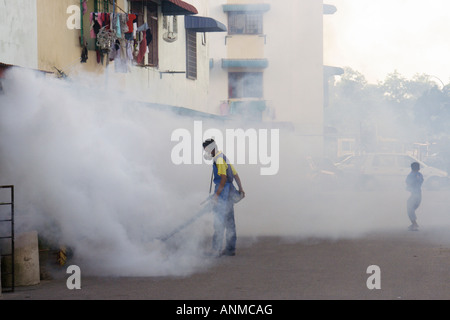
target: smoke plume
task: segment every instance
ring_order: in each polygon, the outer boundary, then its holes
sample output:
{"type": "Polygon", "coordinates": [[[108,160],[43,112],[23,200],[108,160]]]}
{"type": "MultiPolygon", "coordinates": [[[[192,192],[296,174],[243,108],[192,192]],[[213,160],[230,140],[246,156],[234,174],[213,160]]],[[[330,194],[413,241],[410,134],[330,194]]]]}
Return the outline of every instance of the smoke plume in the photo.
{"type": "MultiPolygon", "coordinates": [[[[73,250],[74,258],[84,272],[101,275],[141,276],[186,275],[208,267],[214,260],[204,255],[210,246],[212,231],[212,214],[207,214],[166,242],[158,240],[195,215],[209,194],[211,167],[205,164],[175,165],[170,156],[176,143],[170,140],[172,132],[180,127],[192,130],[195,119],[136,102],[111,84],[108,89],[96,85],[104,79],[94,77],[63,80],[48,78],[15,68],[7,74],[0,100],[0,185],[15,185],[17,231],[37,230],[40,236],[55,246],[63,245],[73,250]]],[[[260,175],[260,165],[248,164],[236,165],[247,195],[245,199],[235,206],[238,239],[255,239],[265,236],[287,237],[291,239],[360,237],[372,232],[404,230],[407,220],[405,205],[407,194],[402,185],[397,191],[357,192],[352,188],[334,185],[332,180],[320,181],[312,177],[306,154],[301,151],[301,139],[292,130],[282,129],[279,142],[279,171],[273,176],[260,175]]],[[[434,203],[427,201],[425,193],[421,210],[430,212],[427,220],[430,227],[440,227],[450,224],[445,216],[445,199],[436,198],[434,203]]],[[[205,120],[205,129],[213,127],[221,130],[252,125],[233,122],[205,120]]]]}

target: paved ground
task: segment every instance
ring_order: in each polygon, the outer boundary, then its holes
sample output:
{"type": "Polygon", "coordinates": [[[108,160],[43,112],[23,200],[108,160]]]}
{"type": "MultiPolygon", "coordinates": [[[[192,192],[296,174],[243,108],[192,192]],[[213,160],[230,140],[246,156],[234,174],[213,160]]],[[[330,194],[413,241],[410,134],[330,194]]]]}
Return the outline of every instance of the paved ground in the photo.
{"type": "Polygon", "coordinates": [[[240,239],[238,254],[234,257],[217,257],[210,269],[187,277],[110,278],[94,277],[82,277],[82,288],[78,290],[69,290],[66,286],[66,276],[42,281],[39,285],[30,287],[17,287],[14,293],[3,293],[1,300],[89,300],[93,299],[108,300],[263,300],[321,300],[325,299],[338,300],[346,299],[359,300],[391,300],[408,299],[445,300],[450,299],[450,244],[433,236],[432,231],[407,232],[403,231],[397,233],[381,234],[373,234],[360,239],[348,239],[335,241],[315,239],[296,241],[272,237],[246,243],[245,239],[240,239]],[[368,289],[366,280],[373,275],[366,272],[370,265],[379,265],[381,289],[368,289]]]}

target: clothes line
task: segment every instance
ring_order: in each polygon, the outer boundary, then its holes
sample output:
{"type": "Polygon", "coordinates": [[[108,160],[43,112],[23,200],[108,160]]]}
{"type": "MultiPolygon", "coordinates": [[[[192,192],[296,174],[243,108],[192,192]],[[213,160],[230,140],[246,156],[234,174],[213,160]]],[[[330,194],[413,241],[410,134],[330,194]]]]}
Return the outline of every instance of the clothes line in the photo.
{"type": "MultiPolygon", "coordinates": [[[[140,12],[134,13],[136,12],[132,12],[126,13],[128,12],[124,12],[122,13],[115,13],[118,14],[131,14],[140,15],[144,15],[144,13],[140,12]]],[[[114,14],[114,12],[109,12],[100,11],[96,12],[92,12],[90,13],[94,13],[98,14],[101,13],[110,14],[114,14]]]]}
{"type": "Polygon", "coordinates": [[[97,62],[103,64],[104,60],[108,64],[109,61],[114,61],[115,71],[125,73],[130,71],[130,64],[135,62],[141,64],[145,62],[144,57],[149,51],[149,46],[153,39],[152,31],[150,27],[147,23],[142,23],[139,27],[137,23],[140,14],[123,13],[90,12],[90,34],[91,38],[96,39],[97,62]]]}
{"type": "Polygon", "coordinates": [[[137,23],[138,15],[130,13],[112,13],[94,12],[90,12],[90,37],[95,39],[103,26],[108,30],[114,30],[116,33],[118,38],[123,38],[125,34],[128,39],[131,39],[130,33],[135,39],[136,35],[137,23]]]}

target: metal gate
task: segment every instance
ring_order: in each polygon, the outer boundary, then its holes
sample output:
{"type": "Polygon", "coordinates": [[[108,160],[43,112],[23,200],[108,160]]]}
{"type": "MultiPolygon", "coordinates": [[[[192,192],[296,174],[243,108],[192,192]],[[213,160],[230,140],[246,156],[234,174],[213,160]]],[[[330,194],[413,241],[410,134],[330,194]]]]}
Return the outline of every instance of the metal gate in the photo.
{"type": "Polygon", "coordinates": [[[14,262],[14,186],[10,185],[0,186],[0,191],[2,191],[5,189],[10,189],[10,200],[7,200],[7,202],[1,202],[3,198],[0,198],[0,207],[9,206],[11,210],[0,210],[0,253],[2,262],[1,265],[1,274],[2,284],[7,282],[4,281],[6,275],[11,275],[11,281],[8,286],[2,285],[2,292],[14,292],[15,287],[14,262]],[[8,264],[8,271],[6,266],[4,266],[4,262],[6,257],[10,257],[10,264],[8,264]],[[7,225],[9,222],[9,226],[7,225]]]}

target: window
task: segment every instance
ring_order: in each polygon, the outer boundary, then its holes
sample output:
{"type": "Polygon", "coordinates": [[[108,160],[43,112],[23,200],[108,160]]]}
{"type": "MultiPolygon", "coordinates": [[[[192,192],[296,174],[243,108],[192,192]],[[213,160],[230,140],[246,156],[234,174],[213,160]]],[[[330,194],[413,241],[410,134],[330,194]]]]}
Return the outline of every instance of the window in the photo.
{"type": "Polygon", "coordinates": [[[351,153],[353,150],[353,143],[354,145],[353,141],[342,141],[342,151],[345,153],[351,153]]]}
{"type": "Polygon", "coordinates": [[[148,7],[147,8],[147,15],[146,20],[149,28],[146,33],[151,41],[147,40],[149,52],[147,57],[148,59],[148,65],[156,67],[158,64],[158,7],[157,3],[150,1],[130,1],[131,7],[131,12],[137,14],[137,22],[138,28],[144,24],[144,6],[148,7]]]}
{"type": "Polygon", "coordinates": [[[197,79],[197,36],[196,32],[188,30],[186,30],[186,77],[189,79],[193,79],[193,80],[197,79]]]}
{"type": "Polygon", "coordinates": [[[228,15],[229,34],[263,34],[263,17],[262,13],[252,12],[230,12],[228,15]]]}
{"type": "Polygon", "coordinates": [[[263,72],[229,72],[229,98],[263,98],[263,72]]]}

